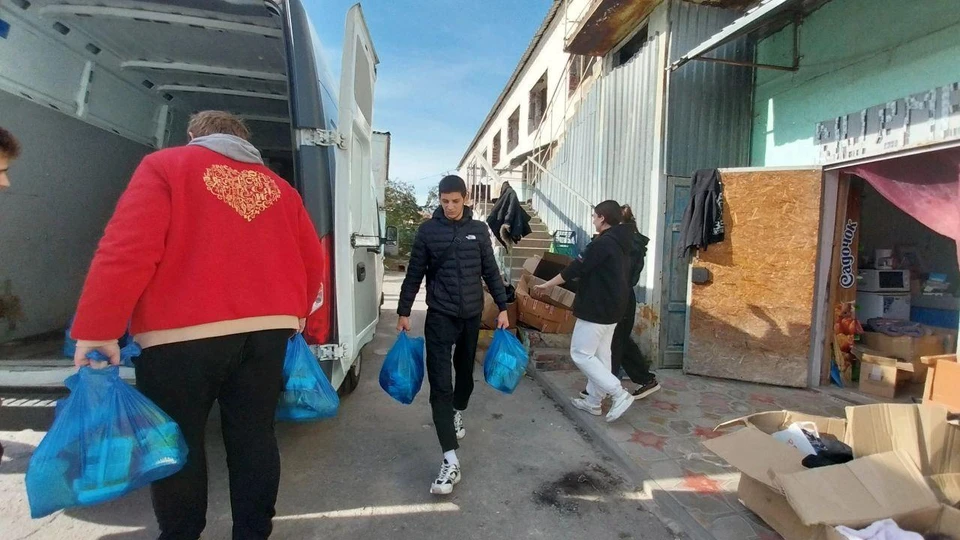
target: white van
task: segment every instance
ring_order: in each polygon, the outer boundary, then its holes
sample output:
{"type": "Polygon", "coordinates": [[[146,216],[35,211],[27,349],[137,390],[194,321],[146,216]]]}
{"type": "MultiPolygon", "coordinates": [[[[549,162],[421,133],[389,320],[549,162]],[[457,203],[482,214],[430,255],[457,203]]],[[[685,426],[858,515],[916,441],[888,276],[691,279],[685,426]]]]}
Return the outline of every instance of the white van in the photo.
{"type": "Polygon", "coordinates": [[[331,379],[345,393],[356,388],[362,347],[371,341],[380,315],[383,236],[395,236],[384,231],[384,185],[373,176],[373,98],[378,60],[359,5],[347,12],[340,85],[334,87],[319,39],[300,0],[4,0],[0,6],[0,124],[19,138],[25,151],[12,167],[13,189],[0,195],[0,296],[6,303],[0,323],[0,343],[63,330],[75,307],[89,261],[117,199],[142,156],[159,148],[186,143],[186,123],[191,112],[209,109],[227,110],[246,118],[267,164],[299,190],[313,219],[330,265],[322,275],[323,289],[307,325],[306,336],[331,379]]]}

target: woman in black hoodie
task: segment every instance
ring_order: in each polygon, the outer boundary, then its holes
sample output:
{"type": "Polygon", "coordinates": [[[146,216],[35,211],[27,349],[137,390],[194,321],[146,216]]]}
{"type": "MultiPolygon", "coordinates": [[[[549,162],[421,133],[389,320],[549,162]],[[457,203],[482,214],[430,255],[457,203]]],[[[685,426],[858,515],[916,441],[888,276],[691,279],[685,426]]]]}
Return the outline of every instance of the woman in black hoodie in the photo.
{"type": "Polygon", "coordinates": [[[593,223],[599,235],[590,243],[579,258],[574,261],[556,277],[537,288],[544,290],[579,278],[578,290],[573,307],[574,316],[578,319],[572,336],[571,356],[578,367],[588,378],[587,397],[573,399],[573,406],[595,416],[601,415],[601,401],[609,395],[613,400],[606,419],[609,423],[617,419],[633,404],[633,396],[624,389],[619,379],[611,373],[612,355],[611,349],[617,324],[621,321],[628,306],[630,290],[628,279],[630,264],[629,255],[633,239],[630,229],[619,226],[623,219],[621,206],[615,201],[607,200],[594,207],[593,223]]]}

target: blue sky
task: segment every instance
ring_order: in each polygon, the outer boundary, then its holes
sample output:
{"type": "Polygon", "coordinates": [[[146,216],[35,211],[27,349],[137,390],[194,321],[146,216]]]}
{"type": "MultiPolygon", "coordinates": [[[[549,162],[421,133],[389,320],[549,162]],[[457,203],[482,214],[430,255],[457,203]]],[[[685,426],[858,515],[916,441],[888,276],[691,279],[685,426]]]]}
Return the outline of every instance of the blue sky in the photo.
{"type": "MultiPolygon", "coordinates": [[[[361,4],[380,60],[375,99],[374,128],[392,132],[391,177],[414,183],[420,198],[425,197],[427,190],[439,181],[441,173],[454,169],[506,82],[548,10],[552,0],[368,0],[361,4]]],[[[338,75],[345,14],[357,0],[303,0],[330,56],[331,69],[338,75]]]]}

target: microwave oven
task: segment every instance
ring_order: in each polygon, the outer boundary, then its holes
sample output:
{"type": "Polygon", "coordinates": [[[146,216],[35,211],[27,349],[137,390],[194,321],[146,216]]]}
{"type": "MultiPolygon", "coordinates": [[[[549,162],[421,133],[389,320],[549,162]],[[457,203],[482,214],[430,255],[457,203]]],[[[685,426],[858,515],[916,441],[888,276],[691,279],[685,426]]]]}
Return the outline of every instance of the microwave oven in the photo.
{"type": "Polygon", "coordinates": [[[893,270],[863,269],[859,271],[858,287],[858,291],[865,292],[879,293],[910,292],[911,288],[909,270],[893,270]]]}

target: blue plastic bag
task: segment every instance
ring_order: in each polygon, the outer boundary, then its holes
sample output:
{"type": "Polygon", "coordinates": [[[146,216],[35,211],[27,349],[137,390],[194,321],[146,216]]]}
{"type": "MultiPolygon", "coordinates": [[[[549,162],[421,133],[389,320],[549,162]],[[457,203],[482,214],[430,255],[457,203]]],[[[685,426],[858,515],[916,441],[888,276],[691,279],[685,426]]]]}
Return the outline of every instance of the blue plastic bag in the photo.
{"type": "Polygon", "coordinates": [[[187,447],[177,424],[156,405],[120,378],[118,366],[112,366],[102,369],[84,367],[64,381],[71,394],[59,402],[53,424],[31,458],[26,475],[26,486],[32,518],[39,518],[65,508],[103,503],[178,472],[186,462],[187,447]]]}
{"type": "Polygon", "coordinates": [[[283,370],[284,389],[280,396],[276,417],[278,421],[307,422],[336,416],[339,405],[339,396],[321,368],[317,359],[312,352],[301,334],[296,334],[288,343],[283,370]]]}
{"type": "Polygon", "coordinates": [[[499,329],[495,331],[493,341],[484,358],[484,376],[487,383],[494,388],[502,392],[509,394],[513,393],[525,373],[528,361],[528,352],[521,342],[513,335],[506,330],[499,329]]]}
{"type": "Polygon", "coordinates": [[[403,404],[411,404],[422,386],[424,375],[424,338],[410,338],[405,331],[400,333],[395,343],[388,353],[380,372],[379,377],[380,386],[392,397],[403,404]]]}

